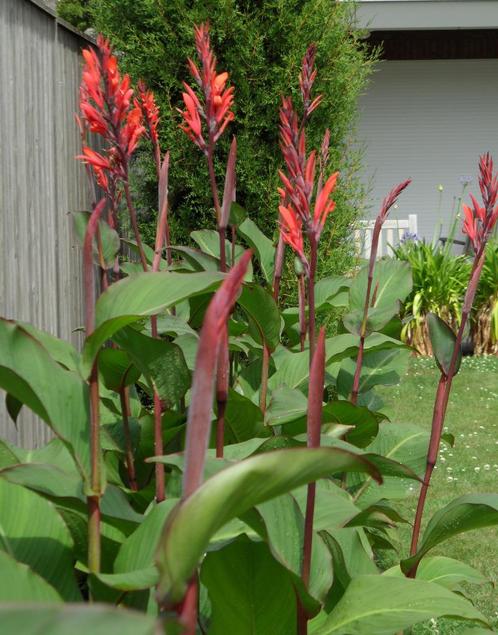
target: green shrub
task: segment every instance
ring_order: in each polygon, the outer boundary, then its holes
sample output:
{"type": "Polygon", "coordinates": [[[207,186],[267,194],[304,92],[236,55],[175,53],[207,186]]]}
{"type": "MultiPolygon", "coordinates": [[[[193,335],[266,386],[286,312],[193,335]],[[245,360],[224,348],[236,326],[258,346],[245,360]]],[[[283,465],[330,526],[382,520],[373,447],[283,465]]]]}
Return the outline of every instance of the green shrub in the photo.
{"type": "Polygon", "coordinates": [[[407,240],[399,245],[394,251],[396,257],[400,260],[408,262],[412,266],[413,290],[403,306],[403,317],[405,321],[402,333],[403,339],[423,355],[432,354],[425,320],[427,313],[432,312],[446,321],[455,329],[460,322],[462,303],[470,271],[470,264],[466,256],[455,256],[448,247],[421,241],[407,240]]]}
{"type": "MultiPolygon", "coordinates": [[[[180,0],[89,0],[96,30],[109,37],[121,55],[120,64],[134,79],[143,78],[157,96],[162,110],[162,147],[172,149],[171,198],[173,239],[179,242],[187,240],[191,231],[200,227],[215,226],[205,167],[196,150],[178,129],[179,116],[174,109],[181,103],[182,82],[188,75],[185,58],[194,54],[192,39],[193,23],[209,19],[213,42],[218,54],[218,68],[230,70],[231,82],[236,86],[235,105],[236,120],[230,127],[230,134],[236,134],[238,143],[237,199],[267,236],[272,237],[276,229],[278,170],[282,163],[278,145],[278,109],[281,95],[287,94],[290,86],[294,86],[301,59],[309,42],[316,42],[318,49],[317,64],[323,70],[317,80],[316,91],[323,93],[324,103],[309,124],[309,145],[318,148],[325,126],[331,128],[331,169],[340,169],[342,174],[333,226],[323,238],[324,247],[320,269],[322,274],[341,273],[351,268],[353,256],[350,228],[362,204],[364,192],[357,178],[359,158],[351,146],[351,129],[355,119],[357,97],[364,88],[375,58],[361,41],[361,34],[351,28],[352,8],[349,3],[333,3],[316,0],[299,1],[291,0],[185,2],[180,0]]],[[[135,180],[140,182],[140,199],[138,203],[144,237],[150,243],[155,219],[155,174],[148,155],[138,159],[135,169],[135,180]]],[[[221,156],[225,156],[230,139],[228,134],[220,145],[221,156]]],[[[221,180],[224,168],[220,160],[218,175],[221,180]]]]}

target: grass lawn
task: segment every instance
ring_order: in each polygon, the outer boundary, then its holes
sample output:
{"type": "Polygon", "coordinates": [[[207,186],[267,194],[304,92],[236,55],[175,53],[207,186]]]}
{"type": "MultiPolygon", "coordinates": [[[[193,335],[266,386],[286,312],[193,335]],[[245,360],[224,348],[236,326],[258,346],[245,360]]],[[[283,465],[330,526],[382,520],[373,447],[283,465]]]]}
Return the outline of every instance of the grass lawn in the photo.
{"type": "MultiPolygon", "coordinates": [[[[433,476],[424,517],[426,522],[434,512],[458,496],[472,492],[498,492],[498,357],[481,357],[477,358],[464,358],[461,369],[454,381],[447,413],[445,430],[455,436],[455,444],[452,448],[442,445],[438,464],[433,476]]],[[[498,632],[498,529],[495,527],[462,534],[449,540],[431,553],[459,559],[476,568],[495,584],[467,587],[475,604],[487,617],[498,632]]],[[[379,392],[386,405],[382,409],[393,422],[411,423],[430,428],[434,395],[439,374],[432,359],[414,359],[399,386],[383,387],[379,392]]],[[[413,632],[419,634],[439,633],[444,634],[458,633],[463,627],[447,620],[433,620],[431,624],[418,626],[413,632]]],[[[400,533],[402,544],[402,554],[406,555],[410,538],[410,528],[401,526],[400,533]]],[[[415,497],[405,502],[405,518],[413,518],[416,502],[415,497]]]]}

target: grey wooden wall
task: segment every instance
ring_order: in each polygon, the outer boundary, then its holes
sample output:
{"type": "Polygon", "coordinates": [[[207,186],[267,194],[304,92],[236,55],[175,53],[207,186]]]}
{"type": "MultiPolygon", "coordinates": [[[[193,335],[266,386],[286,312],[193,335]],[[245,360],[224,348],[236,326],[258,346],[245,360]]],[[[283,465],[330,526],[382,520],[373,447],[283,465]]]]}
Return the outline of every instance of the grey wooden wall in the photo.
{"type": "MultiPolygon", "coordinates": [[[[71,212],[88,208],[86,185],[83,168],[74,158],[79,152],[79,136],[74,120],[78,107],[78,90],[81,66],[80,49],[89,43],[80,35],[56,19],[55,15],[38,0],[0,0],[0,312],[1,316],[30,322],[77,345],[79,337],[74,331],[83,321],[80,247],[73,232],[71,212]]],[[[0,396],[0,437],[26,447],[43,444],[50,437],[48,428],[26,411],[20,415],[17,430],[7,416],[3,392],[0,396]]]]}

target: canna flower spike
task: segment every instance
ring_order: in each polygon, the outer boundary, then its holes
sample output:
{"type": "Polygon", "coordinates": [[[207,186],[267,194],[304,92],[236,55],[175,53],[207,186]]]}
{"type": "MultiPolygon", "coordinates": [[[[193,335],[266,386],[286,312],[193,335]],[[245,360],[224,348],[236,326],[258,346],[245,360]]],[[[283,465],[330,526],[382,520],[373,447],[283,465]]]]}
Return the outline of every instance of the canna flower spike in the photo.
{"type": "Polygon", "coordinates": [[[470,195],[473,207],[463,204],[464,217],[463,232],[468,236],[476,253],[482,249],[486,242],[498,219],[498,207],[497,203],[498,193],[498,173],[493,173],[493,160],[490,154],[486,153],[480,157],[479,166],[479,183],[483,205],[481,206],[473,195],[470,195]]]}
{"type": "Polygon", "coordinates": [[[102,171],[112,172],[116,178],[127,179],[128,162],[145,130],[142,121],[142,112],[138,105],[132,106],[133,90],[130,86],[130,79],[128,75],[120,76],[116,58],[113,54],[108,40],[99,35],[97,39],[97,51],[92,48],[83,49],[84,64],[80,94],[81,126],[86,126],[88,130],[101,136],[108,144],[105,157],[92,151],[85,145],[79,159],[91,166],[102,183],[106,182],[106,175],[102,171]]]}
{"type": "MultiPolygon", "coordinates": [[[[330,132],[326,131],[318,159],[320,170],[317,186],[315,180],[317,157],[316,150],[306,156],[306,144],[304,126],[299,127],[297,114],[290,98],[283,98],[280,113],[280,144],[286,166],[286,173],[280,170],[279,174],[283,187],[279,188],[280,200],[279,210],[284,241],[292,247],[306,268],[307,264],[303,249],[303,231],[313,241],[318,242],[328,216],[335,209],[335,203],[332,198],[339,174],[336,172],[329,176],[323,185],[323,175],[328,159],[330,132]]],[[[304,94],[303,100],[307,98],[304,94]]]]}
{"type": "Polygon", "coordinates": [[[184,111],[178,109],[183,118],[184,122],[180,127],[187,135],[203,152],[207,154],[208,146],[212,146],[220,138],[228,124],[234,117],[232,110],[234,95],[233,87],[226,88],[228,72],[216,73],[216,58],[212,52],[209,34],[209,25],[205,23],[195,26],[195,37],[196,49],[200,64],[200,69],[193,60],[188,59],[189,69],[202,95],[201,100],[192,88],[184,82],[185,91],[182,95],[185,107],[184,111]],[[203,138],[202,129],[202,120],[206,122],[207,134],[207,141],[203,138]]]}

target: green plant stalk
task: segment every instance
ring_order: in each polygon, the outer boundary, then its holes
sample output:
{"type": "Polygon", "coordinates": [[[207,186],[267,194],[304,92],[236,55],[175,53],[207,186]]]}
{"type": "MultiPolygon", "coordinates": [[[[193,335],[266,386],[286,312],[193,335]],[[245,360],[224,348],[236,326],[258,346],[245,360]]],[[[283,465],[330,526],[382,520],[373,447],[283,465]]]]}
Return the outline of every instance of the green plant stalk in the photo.
{"type": "MultiPolygon", "coordinates": [[[[272,294],[277,306],[278,302],[285,251],[285,243],[283,240],[281,232],[279,238],[275,252],[274,270],[272,288],[272,294]]],[[[270,355],[270,351],[266,343],[263,343],[262,367],[260,387],[260,399],[259,404],[263,414],[266,412],[268,382],[270,355]]]]}
{"type": "MultiPolygon", "coordinates": [[[[456,336],[455,343],[447,374],[442,371],[436,394],[426,466],[423,483],[420,492],[414,521],[410,549],[410,556],[414,556],[417,550],[425,504],[432,474],[437,460],[445,417],[457,361],[460,350],[466,324],[470,315],[479,280],[484,263],[485,241],[474,258],[472,270],[463,306],[461,322],[456,336]]],[[[407,577],[415,578],[418,567],[418,563],[407,573],[407,577]]]]}
{"type": "Polygon", "coordinates": [[[360,340],[356,363],[351,396],[350,400],[353,405],[357,404],[363,359],[368,317],[368,312],[370,305],[372,287],[375,264],[378,248],[379,235],[382,228],[382,221],[379,215],[376,220],[373,231],[368,274],[367,286],[364,305],[363,316],[360,332],[360,340]]]}
{"type": "MultiPolygon", "coordinates": [[[[324,385],[325,369],[325,330],[322,326],[317,341],[316,352],[313,358],[310,374],[308,401],[307,426],[307,448],[320,448],[320,440],[324,385]]],[[[311,566],[313,527],[316,491],[316,482],[308,484],[305,516],[303,546],[303,558],[301,575],[305,588],[309,586],[311,566]]],[[[298,635],[307,635],[307,615],[298,600],[298,635]]]]}
{"type": "Polygon", "coordinates": [[[299,312],[300,338],[300,348],[301,352],[304,351],[306,336],[307,327],[306,320],[306,294],[305,285],[304,274],[300,274],[298,277],[298,290],[299,312]]]}
{"type": "Polygon", "coordinates": [[[310,232],[309,234],[310,250],[310,259],[308,277],[308,330],[310,357],[310,368],[315,350],[316,321],[315,310],[315,280],[317,264],[318,247],[318,243],[315,235],[310,232]]]}
{"type": "MultiPolygon", "coordinates": [[[[228,336],[226,332],[220,343],[216,379],[217,418],[216,429],[216,456],[222,459],[224,451],[224,432],[225,422],[224,420],[226,407],[228,388],[228,336]]],[[[219,237],[220,259],[220,272],[226,272],[225,229],[221,224],[222,215],[214,167],[214,142],[210,131],[206,158],[207,156],[208,170],[212,196],[216,214],[218,233],[219,237]]]]}
{"type": "MultiPolygon", "coordinates": [[[[98,573],[100,569],[101,550],[100,527],[100,500],[102,492],[101,473],[100,417],[99,406],[98,357],[93,365],[89,380],[90,412],[90,457],[91,469],[90,478],[91,494],[87,495],[88,515],[88,566],[91,573],[98,573]]],[[[84,240],[83,251],[83,267],[85,302],[85,325],[87,338],[92,334],[95,324],[95,280],[92,254],[93,248],[93,240],[96,234],[100,218],[105,206],[105,199],[103,199],[94,207],[88,223],[84,240]]]]}
{"type": "Polygon", "coordinates": [[[130,219],[135,239],[139,253],[140,260],[144,271],[148,271],[148,266],[144,251],[140,233],[138,226],[136,211],[132,201],[128,178],[126,177],[123,181],[126,201],[130,217],[130,219]]]}
{"type": "Polygon", "coordinates": [[[134,491],[138,491],[135,468],[131,436],[129,424],[129,408],[128,389],[121,384],[119,392],[122,417],[125,442],[125,458],[129,484],[130,489],[134,491]]]}

